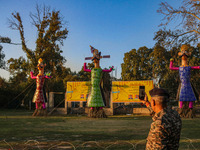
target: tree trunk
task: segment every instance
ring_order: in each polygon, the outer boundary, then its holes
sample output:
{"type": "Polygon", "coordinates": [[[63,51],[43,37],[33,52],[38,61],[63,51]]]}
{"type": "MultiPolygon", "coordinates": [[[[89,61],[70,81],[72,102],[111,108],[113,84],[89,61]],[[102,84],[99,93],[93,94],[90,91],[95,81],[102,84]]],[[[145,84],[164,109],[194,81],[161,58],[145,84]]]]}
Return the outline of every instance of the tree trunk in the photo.
{"type": "Polygon", "coordinates": [[[183,103],[183,107],[182,108],[178,108],[177,110],[181,117],[186,118],[194,118],[196,116],[195,113],[195,112],[194,108],[190,109],[192,108],[189,108],[189,102],[185,101],[183,103]]]}
{"type": "Polygon", "coordinates": [[[38,108],[36,109],[35,110],[33,114],[31,115],[34,116],[47,116],[47,112],[46,108],[44,109],[43,110],[42,103],[38,103],[38,108]]]}
{"type": "Polygon", "coordinates": [[[94,108],[89,110],[88,117],[93,118],[107,118],[107,116],[102,108],[98,107],[94,107],[94,108]]]}
{"type": "Polygon", "coordinates": [[[110,91],[107,91],[103,90],[104,96],[104,101],[105,107],[110,107],[110,91]]]}

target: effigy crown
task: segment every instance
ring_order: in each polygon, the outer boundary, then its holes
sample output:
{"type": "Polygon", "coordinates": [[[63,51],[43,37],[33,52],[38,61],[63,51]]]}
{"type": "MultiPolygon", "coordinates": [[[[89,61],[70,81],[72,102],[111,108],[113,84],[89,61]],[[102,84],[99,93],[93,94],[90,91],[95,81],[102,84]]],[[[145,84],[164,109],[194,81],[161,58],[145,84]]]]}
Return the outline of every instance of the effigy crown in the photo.
{"type": "Polygon", "coordinates": [[[189,46],[184,44],[184,45],[181,46],[181,51],[188,51],[189,50],[189,46]]]}
{"type": "Polygon", "coordinates": [[[93,60],[95,58],[101,59],[102,58],[110,58],[110,55],[107,55],[101,56],[101,52],[97,51],[99,50],[95,48],[90,45],[91,51],[91,52],[93,55],[93,57],[85,57],[85,60],[93,60]]]}
{"type": "Polygon", "coordinates": [[[43,59],[41,57],[38,61],[38,63],[42,63],[43,61],[43,59]]]}

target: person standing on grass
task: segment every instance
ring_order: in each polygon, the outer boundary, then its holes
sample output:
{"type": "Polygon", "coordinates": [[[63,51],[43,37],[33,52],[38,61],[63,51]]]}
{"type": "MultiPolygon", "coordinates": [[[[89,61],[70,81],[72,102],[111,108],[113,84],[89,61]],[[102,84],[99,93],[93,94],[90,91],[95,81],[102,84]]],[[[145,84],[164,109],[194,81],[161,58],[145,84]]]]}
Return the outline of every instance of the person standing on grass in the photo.
{"type": "Polygon", "coordinates": [[[155,88],[148,92],[151,96],[151,100],[149,103],[148,98],[146,94],[145,97],[143,101],[141,100],[142,103],[145,104],[150,111],[153,115],[152,119],[153,121],[147,138],[146,149],[147,150],[178,150],[179,146],[180,135],[181,131],[182,123],[179,113],[167,106],[167,103],[169,98],[169,94],[164,89],[160,88],[155,88]]]}

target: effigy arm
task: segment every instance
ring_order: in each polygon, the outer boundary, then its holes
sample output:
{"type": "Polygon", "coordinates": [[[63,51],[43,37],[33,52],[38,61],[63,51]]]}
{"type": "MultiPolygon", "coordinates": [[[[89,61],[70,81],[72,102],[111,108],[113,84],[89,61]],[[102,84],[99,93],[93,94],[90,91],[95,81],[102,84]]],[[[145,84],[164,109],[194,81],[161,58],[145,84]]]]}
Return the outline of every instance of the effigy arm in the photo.
{"type": "Polygon", "coordinates": [[[170,59],[170,67],[169,65],[170,70],[179,70],[179,67],[173,67],[173,63],[174,59],[170,59]]]}
{"type": "Polygon", "coordinates": [[[200,68],[200,66],[192,66],[191,69],[194,69],[199,70],[200,68]]]}
{"type": "Polygon", "coordinates": [[[106,72],[111,72],[114,68],[114,66],[112,66],[112,68],[111,66],[109,70],[105,70],[105,69],[101,71],[106,72]]]}
{"type": "Polygon", "coordinates": [[[47,76],[46,74],[45,78],[50,79],[48,78],[52,78],[52,76],[47,76]]]}
{"type": "Polygon", "coordinates": [[[89,68],[88,70],[85,62],[84,64],[84,71],[87,72],[91,72],[91,70],[89,68]]]}
{"type": "Polygon", "coordinates": [[[38,76],[34,76],[32,70],[30,73],[32,79],[36,79],[37,77],[38,76]]]}

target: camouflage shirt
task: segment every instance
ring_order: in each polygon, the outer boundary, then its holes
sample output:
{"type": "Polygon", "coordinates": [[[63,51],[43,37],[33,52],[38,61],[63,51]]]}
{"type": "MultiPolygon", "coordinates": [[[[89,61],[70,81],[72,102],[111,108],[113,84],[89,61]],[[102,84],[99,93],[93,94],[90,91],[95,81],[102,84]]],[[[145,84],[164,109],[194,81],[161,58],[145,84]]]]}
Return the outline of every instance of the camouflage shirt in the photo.
{"type": "Polygon", "coordinates": [[[152,122],[151,126],[147,139],[146,150],[178,150],[179,146],[179,142],[181,129],[182,123],[179,115],[176,111],[171,109],[172,108],[166,108],[157,113],[155,113],[152,119],[153,119],[153,124],[152,122]]]}

